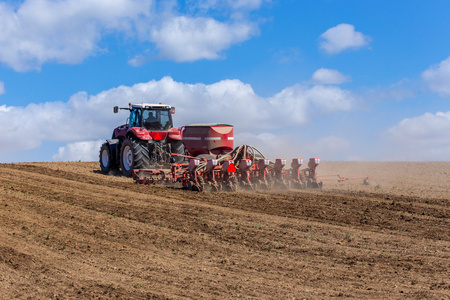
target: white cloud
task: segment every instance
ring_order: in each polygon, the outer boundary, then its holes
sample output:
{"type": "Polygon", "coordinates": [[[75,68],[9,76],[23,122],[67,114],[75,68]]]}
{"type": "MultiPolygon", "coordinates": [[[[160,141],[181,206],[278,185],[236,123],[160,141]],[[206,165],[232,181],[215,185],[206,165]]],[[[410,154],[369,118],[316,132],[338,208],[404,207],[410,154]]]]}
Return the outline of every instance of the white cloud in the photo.
{"type": "Polygon", "coordinates": [[[161,57],[171,59],[179,62],[203,59],[216,59],[220,57],[220,52],[228,48],[233,44],[241,42],[248,39],[257,32],[254,25],[241,22],[232,24],[228,24],[217,21],[211,18],[194,18],[183,16],[172,18],[164,22],[159,27],[151,29],[150,40],[155,43],[161,57]]]}
{"type": "Polygon", "coordinates": [[[5,94],[5,91],[4,82],[0,81],[0,95],[5,94]]]}
{"type": "Polygon", "coordinates": [[[60,147],[57,154],[53,155],[52,160],[55,161],[99,161],[99,150],[101,146],[104,142],[104,140],[97,140],[95,141],[87,141],[71,143],[63,147],[60,147]]]}
{"type": "MultiPolygon", "coordinates": [[[[183,15],[174,10],[177,6],[167,5],[162,2],[147,0],[58,0],[26,0],[16,5],[0,2],[0,61],[18,71],[39,70],[45,62],[54,62],[68,64],[79,64],[87,57],[108,51],[100,46],[103,38],[111,33],[117,38],[124,37],[128,40],[137,38],[142,43],[151,42],[159,52],[159,57],[181,61],[191,61],[199,59],[218,59],[222,52],[237,43],[243,42],[258,33],[257,25],[249,21],[243,16],[237,18],[232,16],[233,21],[219,21],[212,18],[183,15]]],[[[257,9],[262,1],[233,1],[228,4],[236,9],[243,7],[250,9],[257,9]]],[[[137,66],[149,60],[141,59],[144,54],[138,54],[135,59],[130,60],[130,64],[137,66]]]]}
{"type": "Polygon", "coordinates": [[[139,54],[132,58],[133,59],[128,60],[128,64],[134,67],[139,67],[144,65],[153,59],[149,56],[147,56],[140,54],[139,54]]]}
{"type": "Polygon", "coordinates": [[[320,36],[322,40],[320,44],[320,48],[325,50],[328,54],[336,54],[348,49],[357,49],[362,47],[368,45],[370,41],[369,37],[360,32],[355,31],[354,25],[342,23],[334,27],[330,28],[326,31],[320,36]]]}
{"type": "MultiPolygon", "coordinates": [[[[352,93],[333,86],[304,86],[296,85],[286,88],[272,97],[263,97],[256,95],[251,86],[238,80],[224,80],[210,85],[200,84],[188,84],[177,82],[168,76],[159,80],[136,84],[130,87],[120,86],[89,97],[84,91],[73,95],[68,102],[50,102],[39,104],[31,104],[25,107],[12,107],[0,106],[0,116],[3,132],[0,153],[34,149],[40,146],[43,141],[52,141],[72,143],[100,139],[109,138],[114,127],[124,123],[127,117],[126,112],[112,114],[112,106],[126,106],[129,101],[162,102],[176,106],[177,112],[174,117],[175,127],[195,123],[223,122],[233,124],[238,132],[252,131],[256,134],[277,129],[289,128],[305,124],[317,114],[329,114],[352,109],[352,93]]],[[[65,149],[63,154],[71,149],[65,149]]]]}
{"type": "Polygon", "coordinates": [[[306,165],[310,157],[337,157],[343,160],[347,160],[351,147],[350,142],[344,138],[335,136],[329,136],[321,137],[315,140],[310,140],[302,136],[301,138],[296,134],[288,133],[276,134],[278,133],[265,132],[256,134],[248,132],[234,134],[235,136],[236,145],[247,144],[255,147],[262,152],[265,157],[274,160],[277,158],[286,158],[289,165],[292,158],[303,158],[304,164],[306,165]]]}
{"type": "Polygon", "coordinates": [[[89,56],[103,50],[97,45],[104,33],[115,31],[124,32],[130,29],[132,25],[131,20],[137,18],[149,10],[150,2],[143,0],[119,0],[115,1],[101,0],[94,1],[88,0],[65,0],[61,1],[39,0],[25,0],[16,10],[13,6],[6,3],[0,3],[0,33],[0,61],[18,71],[26,71],[32,69],[39,69],[43,63],[50,61],[71,64],[79,63],[89,56]]]}
{"type": "Polygon", "coordinates": [[[256,133],[246,132],[240,132],[235,130],[235,146],[244,144],[253,146],[259,150],[267,158],[273,160],[277,158],[287,158],[296,156],[300,155],[298,153],[294,154],[297,150],[295,140],[290,135],[286,134],[276,134],[269,132],[256,133]]]}
{"type": "Polygon", "coordinates": [[[275,122],[280,126],[285,126],[291,124],[304,124],[309,121],[312,114],[317,113],[330,113],[340,111],[347,111],[351,109],[353,99],[351,93],[336,87],[323,86],[319,85],[308,87],[298,85],[294,85],[283,90],[269,99],[269,105],[267,109],[268,114],[279,116],[275,122]]]}
{"type": "Polygon", "coordinates": [[[391,128],[387,131],[387,137],[395,152],[391,154],[401,160],[441,160],[450,156],[450,111],[446,112],[426,113],[420,116],[411,118],[404,119],[395,126],[391,128]]]}
{"type": "Polygon", "coordinates": [[[323,68],[320,68],[314,72],[312,76],[311,81],[316,84],[341,84],[350,81],[350,77],[343,74],[336,70],[323,68]]]}
{"type": "Polygon", "coordinates": [[[9,107],[5,105],[1,105],[0,108],[0,112],[6,112],[10,111],[13,107],[9,106],[11,107],[9,107]]]}
{"type": "Polygon", "coordinates": [[[421,74],[423,79],[430,89],[432,91],[437,93],[442,96],[450,96],[450,56],[448,58],[442,61],[436,66],[432,66],[426,70],[421,74]]]}
{"type": "Polygon", "coordinates": [[[329,113],[339,111],[348,111],[351,109],[353,100],[352,96],[350,92],[336,87],[331,87],[325,86],[317,85],[306,91],[307,98],[323,113],[329,113]]]}

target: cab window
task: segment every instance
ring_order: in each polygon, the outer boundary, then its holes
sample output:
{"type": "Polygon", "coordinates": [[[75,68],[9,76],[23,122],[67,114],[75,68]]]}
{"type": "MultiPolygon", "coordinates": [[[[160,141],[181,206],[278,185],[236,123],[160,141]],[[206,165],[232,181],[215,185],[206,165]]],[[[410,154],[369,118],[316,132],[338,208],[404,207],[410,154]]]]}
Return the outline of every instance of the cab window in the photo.
{"type": "Polygon", "coordinates": [[[132,109],[130,112],[130,126],[133,127],[140,127],[141,125],[141,110],[139,109],[132,109]]]}
{"type": "Polygon", "coordinates": [[[160,113],[160,111],[152,110],[144,110],[143,115],[143,123],[144,127],[148,130],[161,130],[160,113]]]}
{"type": "Polygon", "coordinates": [[[171,128],[171,126],[170,111],[166,110],[144,110],[143,113],[143,123],[144,127],[148,130],[166,130],[170,128],[171,128]]]}
{"type": "Polygon", "coordinates": [[[171,122],[171,118],[170,111],[166,110],[165,111],[161,111],[161,123],[163,127],[164,130],[167,130],[171,128],[172,126],[171,122]]]}

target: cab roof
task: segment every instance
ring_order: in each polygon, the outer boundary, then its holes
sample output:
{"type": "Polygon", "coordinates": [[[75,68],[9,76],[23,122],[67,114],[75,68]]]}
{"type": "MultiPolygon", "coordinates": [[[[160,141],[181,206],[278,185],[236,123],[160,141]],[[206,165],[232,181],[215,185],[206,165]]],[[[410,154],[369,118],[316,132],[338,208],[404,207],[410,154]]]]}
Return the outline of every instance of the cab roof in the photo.
{"type": "Polygon", "coordinates": [[[152,109],[171,109],[171,106],[169,105],[163,104],[159,103],[161,104],[142,103],[140,104],[132,104],[131,107],[134,108],[152,109]]]}

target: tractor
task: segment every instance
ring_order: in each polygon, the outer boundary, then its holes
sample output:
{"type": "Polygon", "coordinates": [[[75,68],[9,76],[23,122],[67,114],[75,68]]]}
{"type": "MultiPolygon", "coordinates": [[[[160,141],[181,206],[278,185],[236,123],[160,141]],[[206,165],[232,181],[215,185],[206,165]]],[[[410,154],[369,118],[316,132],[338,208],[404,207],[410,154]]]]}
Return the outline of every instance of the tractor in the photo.
{"type": "Polygon", "coordinates": [[[170,167],[170,164],[182,160],[182,156],[185,152],[182,140],[182,128],[173,127],[172,115],[175,113],[175,108],[164,104],[130,104],[127,108],[114,107],[113,111],[118,114],[119,110],[129,110],[129,115],[126,124],[116,127],[113,132],[112,138],[107,140],[101,147],[100,154],[100,165],[102,173],[106,174],[113,170],[121,169],[123,176],[131,176],[134,169],[158,169],[170,167]]]}

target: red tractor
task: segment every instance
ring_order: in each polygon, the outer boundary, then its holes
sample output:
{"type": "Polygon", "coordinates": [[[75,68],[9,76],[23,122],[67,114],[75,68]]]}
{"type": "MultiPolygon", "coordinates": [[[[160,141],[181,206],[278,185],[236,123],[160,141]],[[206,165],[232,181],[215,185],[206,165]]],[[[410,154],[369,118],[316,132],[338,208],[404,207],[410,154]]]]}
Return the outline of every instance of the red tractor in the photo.
{"type": "Polygon", "coordinates": [[[114,107],[114,113],[118,113],[119,109],[129,110],[130,114],[126,124],[120,126],[114,129],[111,140],[110,138],[102,146],[100,152],[100,164],[102,173],[107,173],[111,170],[120,168],[124,176],[131,176],[133,169],[157,169],[168,166],[172,163],[181,160],[182,156],[171,156],[175,154],[183,155],[185,150],[182,140],[182,128],[173,128],[172,115],[175,111],[175,108],[169,105],[159,104],[130,104],[128,108],[124,108],[114,107]]]}

